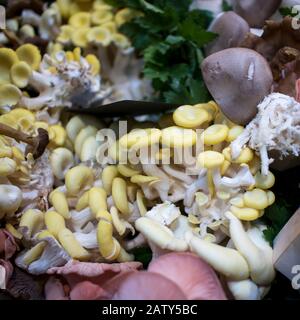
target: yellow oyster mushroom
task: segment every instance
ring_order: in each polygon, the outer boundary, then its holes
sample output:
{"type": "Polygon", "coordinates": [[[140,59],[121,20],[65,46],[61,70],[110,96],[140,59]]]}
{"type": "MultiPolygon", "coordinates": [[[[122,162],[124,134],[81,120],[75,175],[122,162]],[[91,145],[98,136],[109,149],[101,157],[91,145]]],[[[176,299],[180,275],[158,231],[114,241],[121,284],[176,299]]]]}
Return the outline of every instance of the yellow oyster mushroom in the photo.
{"type": "Polygon", "coordinates": [[[205,145],[215,145],[225,141],[228,135],[229,129],[226,125],[219,124],[215,124],[210,126],[206,129],[205,130],[202,135],[203,139],[205,145]]]}
{"type": "Polygon", "coordinates": [[[52,204],[58,214],[59,213],[63,218],[67,219],[71,218],[71,214],[70,214],[68,202],[65,194],[62,192],[55,190],[51,192],[49,196],[50,203],[52,204]]]}
{"type": "Polygon", "coordinates": [[[136,196],[136,200],[139,211],[141,216],[145,216],[145,215],[147,212],[147,208],[145,203],[145,199],[141,190],[138,190],[136,196]]]}
{"type": "Polygon", "coordinates": [[[90,27],[91,19],[91,14],[87,12],[78,12],[70,17],[69,21],[69,25],[77,29],[78,28],[88,28],[90,27]]]}
{"type": "Polygon", "coordinates": [[[128,8],[125,8],[120,10],[115,14],[115,21],[118,26],[118,27],[127,22],[128,22],[139,15],[141,14],[139,12],[128,8]]]}
{"type": "Polygon", "coordinates": [[[0,107],[8,106],[12,106],[16,105],[19,101],[22,95],[21,91],[15,86],[11,84],[5,84],[1,86],[0,87],[0,107]]]}
{"type": "Polygon", "coordinates": [[[267,191],[266,194],[267,192],[268,204],[270,207],[275,201],[275,194],[271,191],[267,191]]]}
{"type": "Polygon", "coordinates": [[[91,18],[92,24],[96,26],[101,25],[104,23],[105,23],[109,22],[113,20],[113,14],[110,10],[110,8],[107,8],[105,7],[101,9],[99,8],[92,13],[91,18]]]}
{"type": "Polygon", "coordinates": [[[68,19],[70,15],[70,6],[72,2],[72,0],[56,0],[56,3],[59,11],[63,19],[68,19]]]}
{"type": "Polygon", "coordinates": [[[130,178],[131,177],[135,175],[137,175],[141,172],[139,171],[134,169],[129,166],[120,164],[117,167],[117,168],[119,172],[122,176],[130,178]]]}
{"type": "Polygon", "coordinates": [[[55,55],[59,52],[63,51],[63,47],[61,43],[55,43],[51,42],[51,44],[50,42],[47,48],[47,53],[52,56],[50,57],[55,57],[55,55]]]}
{"type": "Polygon", "coordinates": [[[75,207],[76,212],[77,211],[80,211],[88,207],[89,205],[89,191],[85,191],[87,192],[84,192],[82,196],[79,198],[75,207]]]}
{"type": "Polygon", "coordinates": [[[128,38],[122,34],[120,33],[113,33],[112,35],[112,39],[116,46],[117,46],[124,49],[128,48],[132,45],[131,44],[128,38]]]}
{"type": "Polygon", "coordinates": [[[115,22],[111,21],[104,23],[100,26],[106,29],[112,34],[116,33],[117,31],[117,26],[115,22]]]}
{"type": "Polygon", "coordinates": [[[197,135],[195,131],[191,129],[185,129],[177,126],[174,126],[163,129],[161,132],[161,141],[162,145],[170,147],[190,147],[194,145],[196,143],[197,139],[197,135]]]}
{"type": "Polygon", "coordinates": [[[29,265],[33,262],[39,259],[43,252],[46,246],[46,243],[44,242],[40,242],[28,250],[25,254],[23,258],[23,261],[25,265],[29,265]]]}
{"type": "Polygon", "coordinates": [[[80,165],[78,166],[71,168],[73,169],[68,170],[65,176],[65,183],[67,191],[69,195],[76,195],[82,190],[92,185],[94,181],[94,175],[92,169],[86,166],[80,165]]]}
{"type": "Polygon", "coordinates": [[[118,256],[120,252],[120,246],[118,242],[113,238],[113,231],[112,218],[109,212],[105,211],[103,211],[100,220],[98,223],[97,230],[97,238],[99,246],[99,250],[101,255],[105,259],[109,261],[115,260],[118,256]]]}
{"type": "Polygon", "coordinates": [[[101,69],[101,65],[99,60],[95,55],[91,54],[90,54],[85,57],[85,58],[91,67],[91,71],[93,75],[98,75],[100,73],[101,69]]]}
{"type": "Polygon", "coordinates": [[[92,43],[104,45],[102,46],[108,46],[110,43],[112,39],[109,31],[108,30],[108,29],[101,27],[92,27],[88,32],[86,38],[87,36],[87,41],[92,43]]]}
{"type": "Polygon", "coordinates": [[[218,152],[212,151],[205,151],[201,153],[200,153],[197,160],[197,164],[202,168],[206,168],[209,169],[219,167],[223,164],[224,160],[225,160],[224,155],[218,152]]]}
{"type": "Polygon", "coordinates": [[[199,108],[205,110],[211,115],[211,119],[214,119],[219,110],[219,108],[217,104],[213,101],[211,101],[207,103],[202,103],[194,105],[195,108],[199,108]]]}
{"type": "Polygon", "coordinates": [[[142,184],[158,182],[160,179],[157,177],[152,176],[138,175],[134,175],[136,176],[132,176],[130,180],[132,184],[133,183],[138,184],[142,184]]]}
{"type": "Polygon", "coordinates": [[[30,111],[26,109],[22,108],[15,108],[17,109],[13,109],[8,115],[17,125],[17,129],[21,129],[21,130],[26,132],[31,131],[34,125],[35,121],[35,115],[30,111]]]}
{"type": "Polygon", "coordinates": [[[21,39],[25,39],[29,37],[30,39],[30,37],[34,37],[36,34],[34,27],[28,24],[26,24],[22,26],[18,31],[21,38],[21,39]]]}
{"type": "Polygon", "coordinates": [[[231,206],[230,208],[230,212],[231,212],[239,219],[245,221],[253,221],[259,218],[260,217],[260,213],[259,210],[251,208],[244,207],[240,208],[235,206],[231,206]]]}
{"type": "Polygon", "coordinates": [[[49,136],[51,144],[53,144],[57,147],[63,146],[66,140],[67,136],[66,130],[60,125],[54,125],[49,127],[49,136]]]}
{"type": "Polygon", "coordinates": [[[112,186],[114,178],[116,178],[119,174],[119,172],[116,165],[111,165],[106,167],[105,167],[102,172],[102,176],[101,178],[103,185],[103,187],[108,195],[111,195],[112,193],[112,186]]]}
{"type": "Polygon", "coordinates": [[[54,211],[49,211],[45,213],[45,224],[46,226],[48,231],[56,238],[57,238],[59,233],[62,229],[66,228],[64,218],[58,213],[54,211]]]}
{"type": "Polygon", "coordinates": [[[97,10],[101,9],[101,10],[103,9],[110,10],[114,9],[109,5],[104,2],[106,1],[100,0],[94,0],[93,3],[93,10],[97,10]]]}
{"type": "Polygon", "coordinates": [[[14,50],[7,48],[0,48],[0,84],[10,83],[10,70],[13,65],[17,62],[18,62],[18,58],[14,50]]]}
{"type": "Polygon", "coordinates": [[[94,187],[89,190],[89,207],[91,211],[96,218],[98,217],[98,213],[103,211],[107,211],[107,194],[105,190],[103,188],[99,187],[94,187]]]}
{"type": "Polygon", "coordinates": [[[226,160],[231,162],[234,163],[240,164],[244,163],[248,163],[253,160],[254,156],[254,154],[253,150],[247,147],[243,148],[241,153],[240,154],[236,159],[232,159],[230,146],[224,149],[223,150],[222,152],[225,157],[226,160]]]}
{"type": "Polygon", "coordinates": [[[204,123],[211,120],[212,119],[210,115],[206,110],[189,105],[184,105],[179,107],[178,107],[173,114],[173,119],[176,125],[177,125],[184,128],[195,128],[199,127],[204,123]]]}
{"type": "Polygon", "coordinates": [[[73,52],[73,56],[75,61],[80,62],[81,56],[81,48],[79,47],[75,47],[77,48],[74,48],[73,52]]]}
{"type": "Polygon", "coordinates": [[[12,224],[8,223],[5,225],[5,229],[12,234],[14,238],[21,240],[23,237],[23,235],[17,230],[16,229],[12,224]]]}
{"type": "Polygon", "coordinates": [[[137,129],[133,130],[126,135],[125,135],[119,140],[119,144],[121,148],[127,148],[125,149],[136,148],[140,148],[147,147],[147,146],[159,143],[161,135],[161,130],[159,129],[154,128],[150,129],[137,129]]]}
{"type": "Polygon", "coordinates": [[[20,62],[18,62],[13,65],[10,71],[10,76],[13,83],[14,84],[18,87],[21,88],[25,88],[28,84],[30,77],[32,73],[32,69],[30,67],[26,62],[22,61],[20,62]]]}
{"type": "Polygon", "coordinates": [[[112,189],[112,196],[115,204],[118,210],[124,215],[129,215],[130,211],[129,209],[129,205],[127,193],[127,188],[126,181],[121,178],[117,177],[113,180],[112,189]]]}
{"type": "Polygon", "coordinates": [[[19,227],[26,227],[29,235],[30,236],[34,234],[42,228],[44,224],[44,213],[39,210],[35,209],[30,209],[23,213],[20,220],[19,227]]]}
{"type": "Polygon", "coordinates": [[[36,239],[41,240],[45,239],[46,238],[51,238],[55,239],[55,237],[47,230],[43,230],[39,232],[35,235],[36,239]]]}
{"type": "Polygon", "coordinates": [[[60,32],[56,40],[58,42],[62,44],[69,44],[71,42],[72,34],[77,31],[76,30],[73,26],[69,25],[64,25],[60,27],[60,32]]]}
{"type": "Polygon", "coordinates": [[[258,188],[255,188],[254,190],[248,191],[244,194],[244,200],[245,206],[251,208],[259,210],[262,210],[269,206],[269,201],[267,193],[263,190],[258,188]]]}
{"type": "Polygon", "coordinates": [[[13,153],[12,152],[12,148],[5,146],[1,146],[0,151],[0,158],[9,157],[7,158],[12,158],[13,153]]]}
{"type": "Polygon", "coordinates": [[[228,133],[228,135],[226,139],[227,142],[231,142],[235,140],[244,130],[244,127],[242,126],[236,125],[231,128],[230,129],[228,133]]]}
{"type": "Polygon", "coordinates": [[[269,171],[268,174],[269,175],[264,175],[259,172],[256,173],[255,178],[255,187],[262,189],[268,189],[273,187],[275,183],[275,177],[273,173],[269,171]]]}
{"type": "Polygon", "coordinates": [[[25,156],[23,152],[17,147],[14,146],[10,149],[12,149],[12,155],[16,160],[17,161],[25,161],[25,156]]]}
{"type": "Polygon", "coordinates": [[[18,55],[19,60],[26,62],[33,70],[37,70],[39,67],[41,60],[41,54],[37,46],[30,44],[25,44],[21,46],[16,50],[17,57],[18,55]]]}
{"type": "Polygon", "coordinates": [[[72,258],[77,259],[81,261],[87,261],[90,257],[90,255],[88,251],[82,247],[80,243],[77,240],[74,235],[69,229],[65,228],[61,229],[58,233],[58,237],[59,241],[63,247],[72,258]]]}
{"type": "Polygon", "coordinates": [[[74,45],[79,47],[84,48],[86,47],[88,43],[87,34],[88,34],[90,29],[88,28],[81,28],[73,32],[71,39],[74,45]]]}

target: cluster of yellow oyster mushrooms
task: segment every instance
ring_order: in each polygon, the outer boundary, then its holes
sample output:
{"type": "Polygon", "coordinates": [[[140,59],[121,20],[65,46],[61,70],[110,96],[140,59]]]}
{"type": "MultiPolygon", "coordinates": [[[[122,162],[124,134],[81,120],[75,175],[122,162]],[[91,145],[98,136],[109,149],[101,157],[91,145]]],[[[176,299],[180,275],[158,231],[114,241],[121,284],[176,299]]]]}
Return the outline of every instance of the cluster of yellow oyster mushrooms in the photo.
{"type": "MultiPolygon", "coordinates": [[[[214,102],[192,106],[181,106],[171,114],[162,116],[156,129],[145,123],[132,122],[130,132],[119,136],[117,141],[106,145],[102,129],[106,127],[102,122],[89,116],[76,115],[57,125],[46,127],[50,133],[51,141],[49,146],[51,170],[55,178],[48,193],[48,207],[43,209],[33,206],[20,211],[16,207],[11,209],[10,214],[16,212],[20,220],[7,226],[15,236],[22,239],[25,248],[16,259],[16,264],[34,274],[45,273],[51,267],[63,265],[70,259],[85,261],[129,261],[135,259],[129,250],[148,243],[155,256],[167,251],[193,251],[222,275],[235,298],[239,299],[260,298],[265,295],[275,275],[272,262],[272,249],[263,237],[264,225],[258,220],[264,213],[264,209],[274,202],[276,196],[268,189],[273,186],[275,178],[270,171],[265,177],[260,172],[260,158],[246,146],[236,158],[232,157],[230,145],[243,131],[243,127],[234,124],[224,117],[214,102]],[[191,150],[189,162],[175,162],[176,156],[186,149],[191,150]],[[195,148],[199,140],[203,145],[199,153],[195,148]]],[[[22,109],[16,109],[10,112],[27,112],[22,109]]],[[[33,126],[38,125],[31,119],[33,126]]]]}
{"type": "Polygon", "coordinates": [[[115,12],[115,9],[104,2],[99,0],[91,1],[84,1],[56,0],[56,8],[59,10],[61,17],[69,23],[61,25],[59,33],[56,39],[57,44],[64,46],[69,46],[71,45],[85,48],[89,45],[99,45],[106,47],[112,43],[123,48],[128,48],[130,44],[129,40],[122,34],[118,32],[118,28],[124,23],[128,21],[137,15],[137,13],[127,8],[115,12]]]}
{"type": "Polygon", "coordinates": [[[22,95],[21,89],[23,89],[28,86],[29,79],[33,71],[38,69],[41,61],[41,55],[37,47],[30,44],[26,44],[21,46],[15,51],[11,49],[7,48],[0,48],[0,107],[3,107],[7,105],[14,105],[18,102],[22,95]]]}

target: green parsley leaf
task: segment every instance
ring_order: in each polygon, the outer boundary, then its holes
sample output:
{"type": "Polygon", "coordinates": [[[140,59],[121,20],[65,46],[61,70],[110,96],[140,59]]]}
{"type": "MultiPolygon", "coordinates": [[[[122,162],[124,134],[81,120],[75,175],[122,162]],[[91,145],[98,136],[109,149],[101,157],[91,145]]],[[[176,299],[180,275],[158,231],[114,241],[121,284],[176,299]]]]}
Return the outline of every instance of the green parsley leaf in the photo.
{"type": "Polygon", "coordinates": [[[283,17],[288,16],[294,17],[298,15],[299,13],[300,12],[295,9],[297,8],[291,7],[281,7],[279,10],[280,13],[283,17]]]}
{"type": "Polygon", "coordinates": [[[119,8],[124,7],[132,8],[144,14],[135,18],[121,27],[120,32],[124,33],[131,41],[136,50],[138,55],[142,57],[144,61],[144,66],[143,75],[152,81],[152,86],[156,92],[155,97],[159,97],[163,101],[174,103],[182,102],[188,104],[204,102],[210,96],[205,86],[202,78],[200,65],[203,59],[203,46],[213,40],[217,36],[213,33],[206,30],[213,18],[212,12],[202,10],[189,10],[191,0],[184,1],[172,0],[106,0],[111,4],[119,8]]]}
{"type": "Polygon", "coordinates": [[[267,224],[269,226],[264,232],[265,239],[271,243],[269,244],[272,244],[274,239],[283,227],[287,222],[291,216],[292,214],[291,210],[290,205],[286,203],[287,202],[282,199],[278,199],[273,205],[265,209],[264,219],[267,224]]]}

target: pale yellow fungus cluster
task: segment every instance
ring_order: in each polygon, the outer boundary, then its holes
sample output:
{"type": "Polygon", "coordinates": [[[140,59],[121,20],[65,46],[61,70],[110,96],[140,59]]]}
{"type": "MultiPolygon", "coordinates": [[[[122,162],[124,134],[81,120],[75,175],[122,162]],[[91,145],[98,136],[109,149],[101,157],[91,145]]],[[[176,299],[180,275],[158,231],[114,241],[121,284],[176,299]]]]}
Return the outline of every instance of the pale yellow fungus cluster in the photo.
{"type": "Polygon", "coordinates": [[[39,49],[35,46],[30,44],[26,44],[21,46],[15,51],[11,49],[7,48],[0,48],[0,107],[12,106],[16,105],[19,101],[22,95],[21,89],[24,89],[28,84],[33,70],[37,70],[41,61],[41,55],[39,49]]]}
{"type": "Polygon", "coordinates": [[[128,48],[130,44],[129,40],[122,34],[118,32],[118,28],[123,24],[139,14],[133,10],[126,8],[116,11],[114,8],[102,1],[96,0],[86,1],[82,2],[78,1],[62,0],[57,0],[56,3],[58,9],[62,17],[66,24],[61,25],[59,34],[56,39],[57,44],[64,46],[69,46],[71,45],[83,48],[90,46],[99,46],[106,47],[113,44],[121,48],[128,48]]]}

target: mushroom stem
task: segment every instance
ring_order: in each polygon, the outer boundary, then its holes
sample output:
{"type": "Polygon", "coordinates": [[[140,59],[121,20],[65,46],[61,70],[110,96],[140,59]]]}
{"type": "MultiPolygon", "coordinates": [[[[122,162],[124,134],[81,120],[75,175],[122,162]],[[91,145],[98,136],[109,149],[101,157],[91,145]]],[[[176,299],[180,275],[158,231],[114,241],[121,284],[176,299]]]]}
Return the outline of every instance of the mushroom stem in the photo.
{"type": "Polygon", "coordinates": [[[45,130],[41,128],[38,129],[38,136],[34,137],[27,134],[19,130],[14,129],[9,126],[0,123],[0,134],[7,136],[14,139],[19,142],[20,141],[24,142],[30,146],[27,150],[27,153],[32,152],[35,159],[39,158],[43,153],[49,142],[48,132],[45,130]]]}

